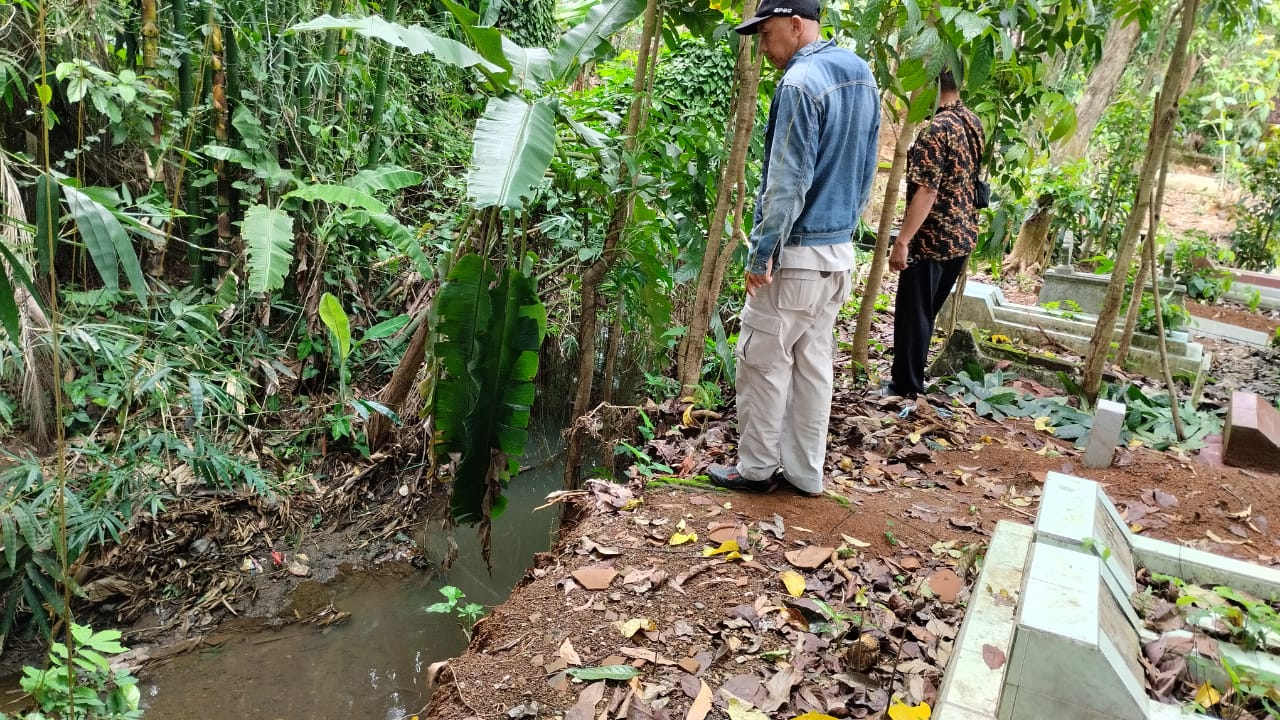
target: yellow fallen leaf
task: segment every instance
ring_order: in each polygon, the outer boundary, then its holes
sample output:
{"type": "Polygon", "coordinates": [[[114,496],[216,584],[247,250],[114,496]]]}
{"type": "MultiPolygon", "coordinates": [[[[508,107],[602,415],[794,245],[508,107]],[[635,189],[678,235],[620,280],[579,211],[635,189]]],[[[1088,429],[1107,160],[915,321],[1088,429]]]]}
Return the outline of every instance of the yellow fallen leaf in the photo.
{"type": "Polygon", "coordinates": [[[944,438],[937,438],[933,441],[943,447],[950,447],[950,443],[944,438]]]}
{"type": "Polygon", "coordinates": [[[718,547],[704,546],[702,553],[703,557],[723,556],[723,559],[731,561],[735,560],[752,561],[753,555],[741,553],[738,544],[735,540],[727,540],[718,547]]]}
{"type": "Polygon", "coordinates": [[[837,719],[829,715],[811,711],[799,716],[795,716],[792,720],[837,720],[837,719]]]}
{"type": "Polygon", "coordinates": [[[682,416],[682,424],[686,427],[697,427],[699,426],[695,419],[693,418],[692,413],[694,406],[691,404],[686,407],[682,416]]]}
{"type": "Polygon", "coordinates": [[[917,430],[917,431],[910,433],[907,437],[908,441],[913,444],[919,443],[921,441],[922,435],[921,431],[917,430]]]}
{"type": "Polygon", "coordinates": [[[730,720],[769,720],[768,716],[750,704],[726,692],[724,694],[728,696],[727,708],[726,709],[730,720]]]}
{"type": "Polygon", "coordinates": [[[613,623],[620,632],[624,638],[632,638],[639,630],[652,631],[656,631],[657,627],[655,622],[648,618],[634,618],[624,621],[617,621],[613,623]]]}
{"type": "Polygon", "coordinates": [[[793,597],[798,597],[802,596],[806,588],[805,578],[797,572],[792,570],[787,570],[779,574],[779,577],[783,583],[788,593],[793,597]]]}
{"type": "Polygon", "coordinates": [[[623,511],[627,511],[632,510],[641,505],[644,499],[641,498],[633,498],[626,503],[621,509],[623,511]]]}
{"type": "Polygon", "coordinates": [[[931,710],[929,705],[923,702],[917,706],[910,706],[905,704],[899,699],[895,698],[893,702],[888,709],[888,717],[892,720],[928,720],[931,716],[931,710]]]}
{"type": "Polygon", "coordinates": [[[1001,334],[992,334],[991,337],[991,342],[994,343],[1010,345],[1012,344],[1011,338],[1005,335],[1001,334]]]}
{"type": "Polygon", "coordinates": [[[704,557],[708,557],[740,551],[737,541],[733,538],[722,543],[719,547],[715,548],[708,546],[704,547],[702,554],[704,557]]]}
{"type": "Polygon", "coordinates": [[[1203,708],[1207,709],[1219,703],[1221,699],[1221,693],[1206,680],[1197,690],[1195,697],[1195,702],[1203,708]]]}
{"type": "Polygon", "coordinates": [[[1051,418],[1047,416],[1044,416],[1035,418],[1035,428],[1039,431],[1046,432],[1050,434],[1055,434],[1056,430],[1051,423],[1051,418]]]}
{"type": "Polygon", "coordinates": [[[863,541],[845,534],[841,534],[841,537],[844,542],[852,547],[859,548],[866,548],[871,546],[870,542],[863,541]]]}
{"type": "Polygon", "coordinates": [[[669,545],[673,546],[677,546],[697,541],[698,537],[695,532],[684,533],[676,531],[678,532],[673,533],[669,540],[669,545]]]}

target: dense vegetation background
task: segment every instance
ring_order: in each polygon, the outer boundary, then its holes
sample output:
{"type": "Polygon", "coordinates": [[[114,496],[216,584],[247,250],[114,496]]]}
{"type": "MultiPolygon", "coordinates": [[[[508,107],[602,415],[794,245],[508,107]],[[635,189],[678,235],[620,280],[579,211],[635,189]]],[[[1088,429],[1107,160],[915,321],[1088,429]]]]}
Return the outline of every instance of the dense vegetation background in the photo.
{"type": "MultiPolygon", "coordinates": [[[[0,166],[5,219],[0,279],[0,441],[4,442],[0,636],[29,625],[45,629],[75,601],[76,567],[185,494],[202,493],[289,497],[371,465],[451,480],[454,516],[486,527],[522,454],[531,406],[543,404],[575,417],[631,395],[683,396],[712,409],[732,376],[735,315],[743,297],[734,259],[750,226],[762,121],[773,78],[730,29],[754,4],[628,0],[431,1],[5,0],[0,3],[0,166]],[[575,380],[554,394],[534,399],[538,368],[575,380]]],[[[1138,271],[1142,230],[1159,246],[1181,246],[1180,265],[1214,295],[1224,282],[1194,259],[1270,270],[1280,254],[1280,144],[1277,130],[1280,65],[1274,4],[1243,0],[1082,2],[861,0],[827,7],[826,31],[873,61],[886,107],[884,182],[865,235],[879,240],[859,295],[858,372],[875,375],[865,352],[907,144],[936,101],[933,78],[948,66],[967,75],[965,98],[989,131],[985,167],[996,189],[974,265],[998,274],[1036,273],[1047,266],[1065,230],[1083,240],[1075,255],[1138,271]],[[1224,237],[1170,238],[1149,211],[1171,157],[1210,162],[1238,210],[1236,230],[1224,237]]],[[[1088,364],[1099,381],[1114,324],[1100,321],[1100,355],[1088,364]]],[[[1120,272],[1109,318],[1118,316],[1128,275],[1120,272]]]]}

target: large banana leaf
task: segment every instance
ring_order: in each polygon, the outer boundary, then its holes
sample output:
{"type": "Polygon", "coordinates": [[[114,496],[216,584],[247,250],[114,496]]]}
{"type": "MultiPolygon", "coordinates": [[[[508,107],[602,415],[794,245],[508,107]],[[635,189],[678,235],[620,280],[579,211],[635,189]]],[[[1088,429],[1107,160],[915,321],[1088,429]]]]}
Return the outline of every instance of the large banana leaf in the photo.
{"type": "Polygon", "coordinates": [[[296,198],[311,201],[320,201],[349,208],[353,207],[362,208],[376,214],[386,213],[387,209],[386,205],[367,193],[344,185],[322,184],[313,184],[302,186],[284,195],[284,198],[296,198]]]}
{"type": "Polygon", "coordinates": [[[79,233],[106,288],[113,291],[119,289],[119,272],[123,269],[132,289],[145,307],[148,297],[148,291],[139,260],[124,227],[109,208],[80,189],[63,184],[63,192],[70,212],[76,223],[79,233]]]}
{"type": "Polygon", "coordinates": [[[555,147],[555,99],[543,98],[531,104],[516,95],[501,98],[491,98],[482,117],[478,120],[473,137],[472,168],[468,175],[468,193],[477,209],[495,206],[512,209],[521,209],[524,199],[542,179],[550,163],[555,147]]]}
{"type": "Polygon", "coordinates": [[[363,36],[384,41],[397,47],[401,47],[416,55],[426,53],[445,63],[462,68],[478,67],[489,72],[502,72],[502,70],[465,45],[454,40],[436,35],[417,25],[407,27],[386,20],[379,16],[355,17],[345,16],[337,19],[327,14],[313,20],[293,26],[291,31],[308,31],[351,30],[363,36]]]}
{"type": "Polygon", "coordinates": [[[292,225],[294,219],[282,210],[261,205],[255,205],[249,208],[241,225],[246,250],[249,273],[248,285],[251,292],[267,292],[281,288],[292,263],[293,234],[292,225]]]}
{"type": "Polygon", "coordinates": [[[498,280],[483,257],[470,253],[455,264],[437,298],[438,328],[437,354],[445,371],[436,388],[435,415],[439,436],[436,450],[441,454],[461,453],[454,477],[452,512],[460,523],[480,523],[486,554],[489,517],[503,507],[502,490],[519,468],[516,459],[525,453],[529,410],[535,395],[533,379],[538,367],[538,352],[545,333],[546,312],[537,296],[534,279],[511,267],[498,280]]]}
{"type": "Polygon", "coordinates": [[[641,15],[645,8],[646,0],[613,0],[595,5],[587,15],[586,20],[563,35],[551,58],[551,71],[553,76],[566,83],[570,81],[580,65],[595,60],[606,42],[607,38],[641,15]]]}
{"type": "Polygon", "coordinates": [[[423,174],[394,165],[386,165],[364,170],[344,181],[343,185],[368,194],[373,194],[380,191],[393,192],[422,183],[423,174]]]}

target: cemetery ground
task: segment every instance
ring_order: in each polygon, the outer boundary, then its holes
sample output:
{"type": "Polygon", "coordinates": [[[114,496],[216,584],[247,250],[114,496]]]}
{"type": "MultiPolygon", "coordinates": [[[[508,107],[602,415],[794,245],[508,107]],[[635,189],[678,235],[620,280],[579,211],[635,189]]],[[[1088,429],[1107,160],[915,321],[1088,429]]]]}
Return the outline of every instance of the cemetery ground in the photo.
{"type": "MultiPolygon", "coordinates": [[[[783,488],[769,495],[722,492],[698,480],[709,463],[734,460],[733,414],[694,413],[689,402],[644,407],[654,438],[629,457],[626,487],[596,483],[561,500],[571,507],[558,545],[540,557],[510,598],[479,623],[467,653],[438,669],[440,685],[427,717],[796,718],[810,712],[837,717],[884,717],[891,702],[933,706],[969,597],[992,589],[975,587],[987,541],[999,520],[1032,524],[1047,472],[1063,472],[1099,481],[1133,532],[1271,567],[1280,566],[1280,538],[1269,524],[1280,519],[1280,468],[1270,472],[1221,466],[1193,451],[1154,448],[1137,441],[1119,448],[1109,469],[1084,468],[1084,451],[1032,417],[992,420],[940,390],[905,414],[906,402],[869,396],[864,382],[838,375],[830,431],[825,498],[807,498],[783,488]]],[[[1275,352],[1212,338],[1214,359],[1202,404],[1225,408],[1232,389],[1247,388],[1273,398],[1280,393],[1280,369],[1275,352]]],[[[1211,310],[1221,316],[1248,315],[1275,330],[1275,316],[1217,304],[1211,310]]],[[[1006,384],[1033,395],[1062,395],[1029,379],[1006,380],[1006,384]]],[[[876,333],[887,345],[892,317],[885,313],[876,333]]],[[[1009,294],[1018,295],[1017,280],[1007,280],[1009,294]]],[[[841,339],[852,330],[838,325],[841,339]]]]}

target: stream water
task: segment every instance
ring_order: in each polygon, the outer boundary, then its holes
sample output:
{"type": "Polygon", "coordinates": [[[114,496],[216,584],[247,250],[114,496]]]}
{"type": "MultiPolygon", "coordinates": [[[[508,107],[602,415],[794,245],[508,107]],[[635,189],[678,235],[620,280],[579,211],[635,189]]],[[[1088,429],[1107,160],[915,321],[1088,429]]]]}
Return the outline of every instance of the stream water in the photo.
{"type": "MultiPolygon", "coordinates": [[[[424,613],[423,606],[443,600],[438,588],[452,584],[465,592],[469,601],[492,605],[502,603],[528,566],[534,553],[548,549],[558,514],[557,507],[533,512],[549,492],[562,487],[563,461],[545,463],[520,475],[510,486],[508,511],[495,522],[492,544],[493,574],[487,574],[474,531],[466,527],[457,529],[458,557],[449,572],[400,579],[362,575],[340,578],[333,586],[334,606],[351,614],[347,622],[326,628],[292,626],[184,655],[153,669],[141,686],[146,720],[287,720],[348,720],[352,718],[400,720],[420,711],[427,701],[423,674],[429,664],[458,654],[465,646],[465,636],[452,616],[424,613]]],[[[555,452],[547,439],[535,444],[529,463],[555,452]]]]}

